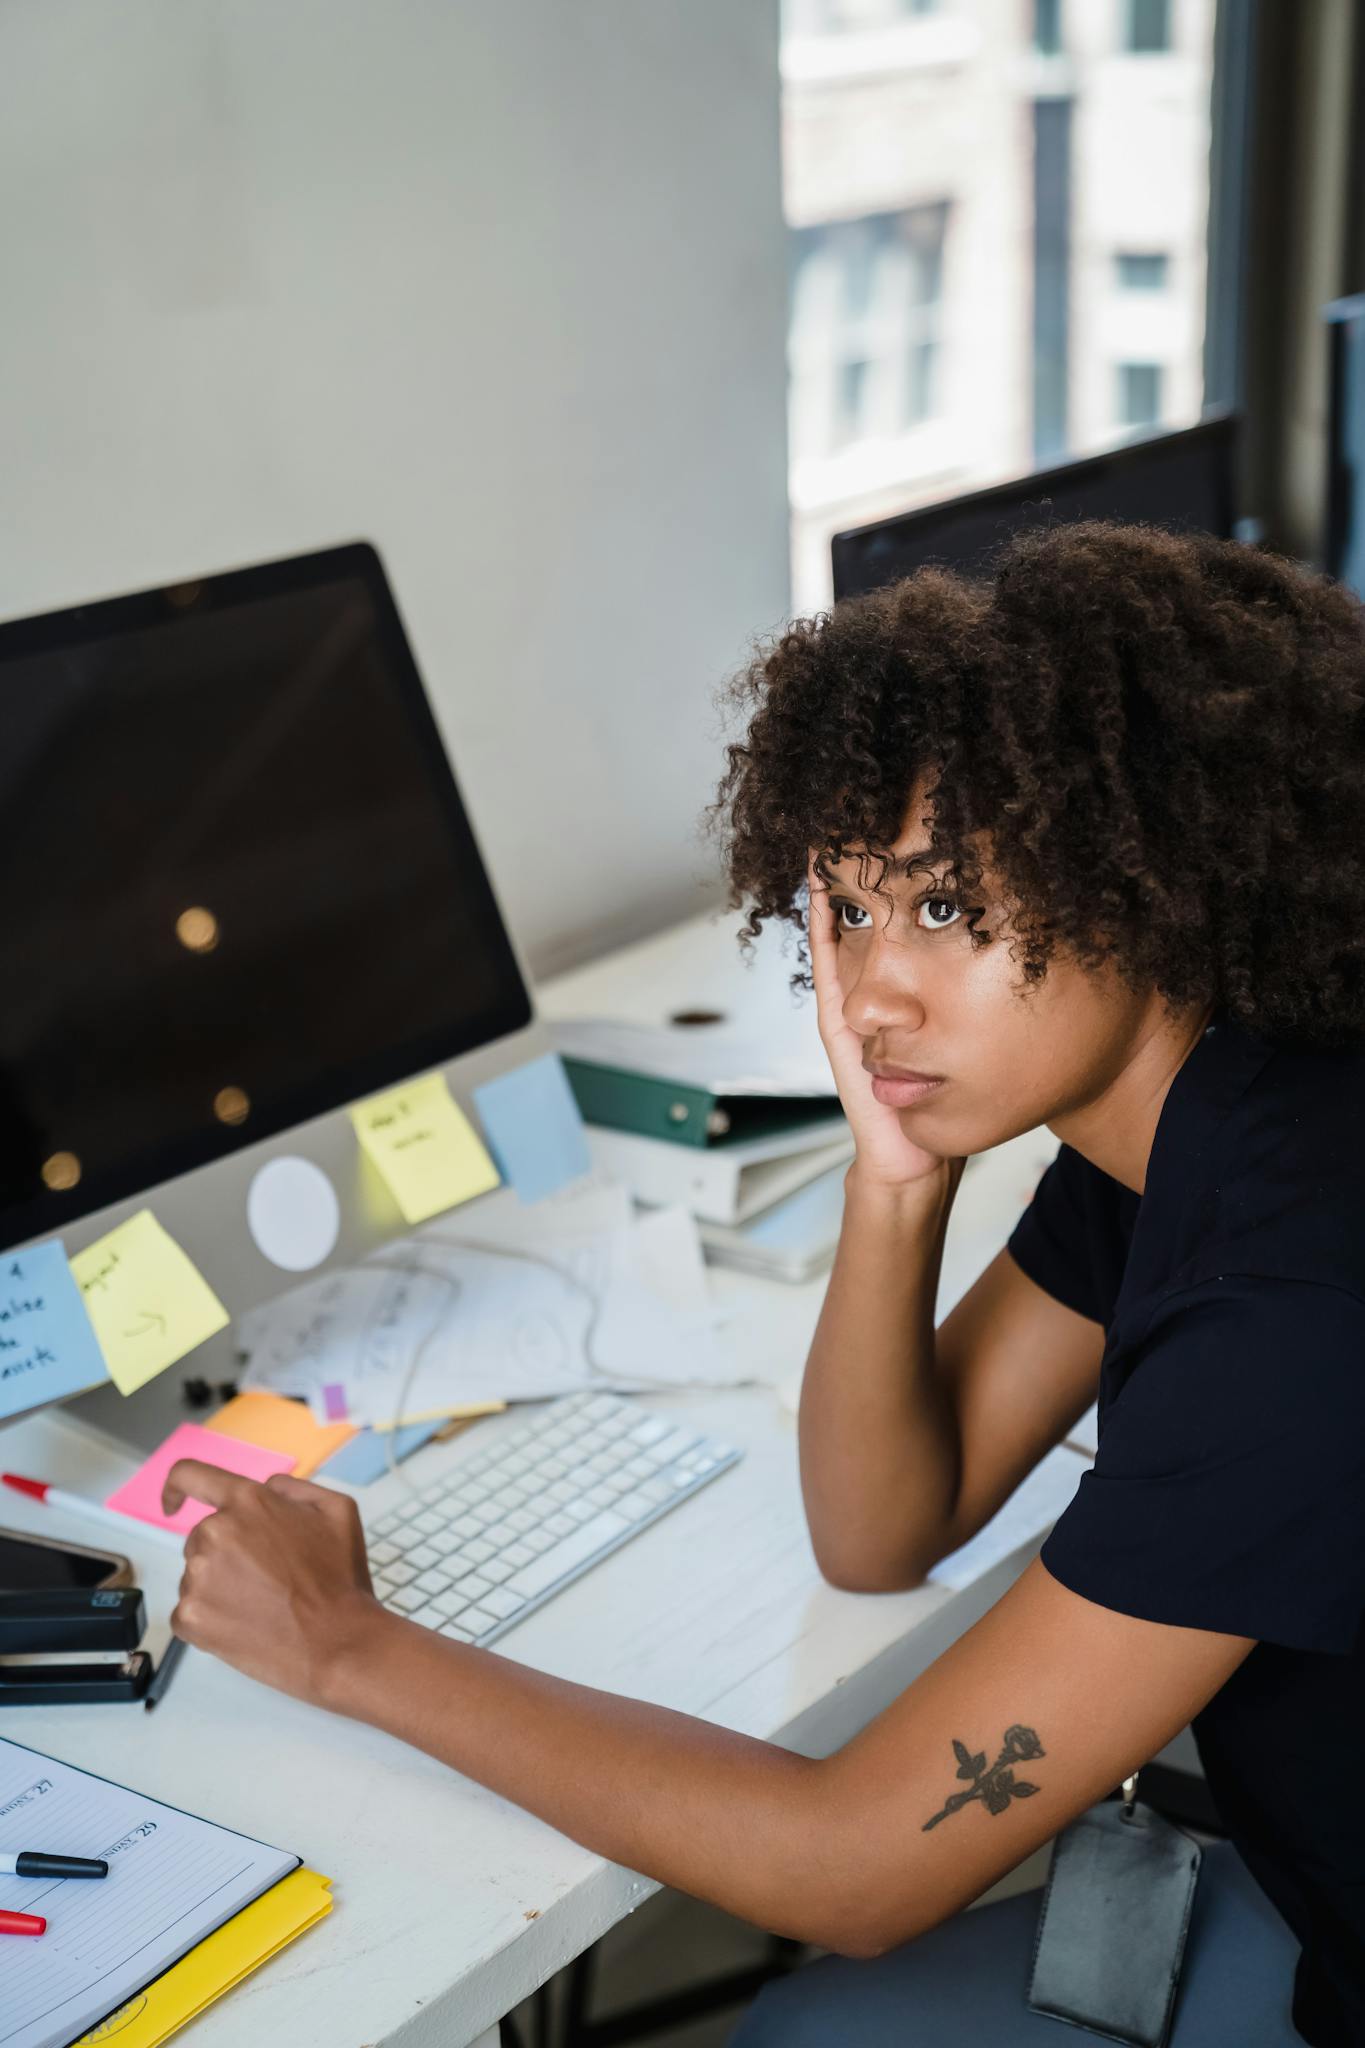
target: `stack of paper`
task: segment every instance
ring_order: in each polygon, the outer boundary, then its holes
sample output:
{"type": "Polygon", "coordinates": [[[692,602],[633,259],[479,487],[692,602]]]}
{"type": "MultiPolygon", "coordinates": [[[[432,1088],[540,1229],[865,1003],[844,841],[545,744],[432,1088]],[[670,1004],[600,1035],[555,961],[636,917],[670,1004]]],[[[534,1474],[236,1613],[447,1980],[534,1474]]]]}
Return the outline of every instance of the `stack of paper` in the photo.
{"type": "Polygon", "coordinates": [[[351,1422],[389,1428],[492,1403],[543,1398],[592,1386],[616,1390],[734,1384],[745,1378],[715,1339],[722,1312],[712,1300],[694,1220],[679,1206],[637,1216],[625,1187],[585,1178],[528,1208],[502,1190],[384,1246],[361,1264],[333,1272],[249,1313],[239,1325],[244,1387],[302,1397],[320,1421],[340,1412],[351,1422]]]}
{"type": "Polygon", "coordinates": [[[63,2048],[94,2027],[94,2039],[107,2039],[117,2014],[119,2048],[151,2048],[331,1907],[326,1879],[302,1869],[299,1856],[208,1822],[10,1741],[0,1739],[0,1850],[21,1851],[40,1839],[43,1850],[105,1859],[110,1873],[94,1881],[0,1877],[0,1909],[41,1914],[49,1923],[41,1937],[6,1937],[0,1947],[0,2048],[63,2048]]]}

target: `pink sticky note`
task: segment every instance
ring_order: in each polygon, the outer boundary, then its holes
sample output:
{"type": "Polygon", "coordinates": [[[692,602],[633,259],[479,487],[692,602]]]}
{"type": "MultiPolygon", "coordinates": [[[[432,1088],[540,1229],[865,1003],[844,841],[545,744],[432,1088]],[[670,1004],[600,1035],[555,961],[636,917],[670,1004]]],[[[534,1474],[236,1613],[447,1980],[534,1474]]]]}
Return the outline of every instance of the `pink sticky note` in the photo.
{"type": "Polygon", "coordinates": [[[194,1458],[231,1472],[262,1481],[272,1473],[292,1471],[294,1458],[192,1423],[180,1424],[129,1480],[106,1499],[106,1507],[176,1533],[186,1533],[214,1509],[188,1496],[174,1517],[165,1515],[161,1506],[163,1483],[171,1465],[181,1458],[194,1458]]]}

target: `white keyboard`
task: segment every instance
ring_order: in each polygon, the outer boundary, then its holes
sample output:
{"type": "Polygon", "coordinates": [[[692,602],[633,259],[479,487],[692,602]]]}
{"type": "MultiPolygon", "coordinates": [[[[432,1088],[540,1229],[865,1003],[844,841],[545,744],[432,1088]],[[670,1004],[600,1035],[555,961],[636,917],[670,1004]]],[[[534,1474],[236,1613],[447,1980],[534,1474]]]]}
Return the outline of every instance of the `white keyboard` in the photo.
{"type": "Polygon", "coordinates": [[[555,1399],[517,1430],[499,1429],[494,1443],[378,1519],[366,1533],[374,1592],[388,1608],[454,1639],[488,1645],[602,1559],[740,1459],[738,1449],[702,1436],[689,1424],[654,1414],[614,1395],[583,1393],[555,1399]]]}

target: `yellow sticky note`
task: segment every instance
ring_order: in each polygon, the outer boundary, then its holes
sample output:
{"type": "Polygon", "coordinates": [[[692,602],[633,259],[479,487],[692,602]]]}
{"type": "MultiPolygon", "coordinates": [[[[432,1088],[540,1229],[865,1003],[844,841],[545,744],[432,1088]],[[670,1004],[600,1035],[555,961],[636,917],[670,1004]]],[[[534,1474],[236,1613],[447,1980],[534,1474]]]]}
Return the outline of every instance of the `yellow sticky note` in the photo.
{"type": "Polygon", "coordinates": [[[268,1391],[253,1390],[238,1394],[208,1420],[206,1428],[294,1458],[293,1475],[305,1479],[357,1433],[355,1425],[345,1421],[319,1425],[305,1404],[268,1391]]]}
{"type": "Polygon", "coordinates": [[[149,1211],[144,1209],[76,1255],[70,1263],[112,1380],[128,1395],[229,1324],[228,1313],[186,1254],[149,1211]]]}
{"type": "Polygon", "coordinates": [[[376,1167],[397,1202],[405,1222],[415,1224],[500,1185],[500,1175],[487,1149],[449,1092],[444,1076],[437,1073],[354,1106],[349,1112],[363,1151],[376,1167]]]}

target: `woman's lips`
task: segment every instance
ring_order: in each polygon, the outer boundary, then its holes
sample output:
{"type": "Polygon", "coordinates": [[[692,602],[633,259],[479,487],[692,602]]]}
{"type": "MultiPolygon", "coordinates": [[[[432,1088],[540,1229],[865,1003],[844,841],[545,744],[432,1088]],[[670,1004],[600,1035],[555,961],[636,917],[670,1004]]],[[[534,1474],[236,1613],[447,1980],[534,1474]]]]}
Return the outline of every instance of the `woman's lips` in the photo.
{"type": "Polygon", "coordinates": [[[871,1088],[876,1100],[897,1109],[907,1107],[917,1103],[945,1084],[943,1079],[914,1081],[875,1075],[871,1079],[871,1088]]]}

